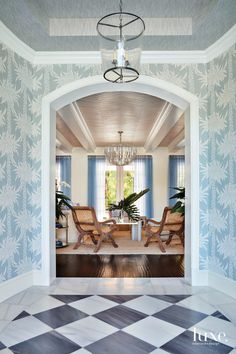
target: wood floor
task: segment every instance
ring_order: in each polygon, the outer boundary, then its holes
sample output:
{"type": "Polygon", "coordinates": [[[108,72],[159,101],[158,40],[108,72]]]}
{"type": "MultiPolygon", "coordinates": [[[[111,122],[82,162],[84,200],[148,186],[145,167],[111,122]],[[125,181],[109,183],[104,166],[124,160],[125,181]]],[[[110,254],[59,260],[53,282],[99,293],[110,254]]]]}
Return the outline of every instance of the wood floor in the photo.
{"type": "Polygon", "coordinates": [[[121,277],[119,278],[128,277],[184,277],[184,255],[64,255],[56,255],[56,261],[57,277],[121,277]]]}

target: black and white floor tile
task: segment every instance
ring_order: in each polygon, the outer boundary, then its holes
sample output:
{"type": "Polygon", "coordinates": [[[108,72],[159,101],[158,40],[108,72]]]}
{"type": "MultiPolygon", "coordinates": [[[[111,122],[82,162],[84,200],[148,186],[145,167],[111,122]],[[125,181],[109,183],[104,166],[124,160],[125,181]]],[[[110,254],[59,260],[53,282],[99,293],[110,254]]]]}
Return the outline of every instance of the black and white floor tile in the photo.
{"type": "MultiPolygon", "coordinates": [[[[42,293],[40,298],[34,292],[34,302],[28,294],[18,298],[18,305],[12,302],[11,306],[18,306],[15,317],[9,321],[0,334],[0,354],[90,354],[163,354],[167,353],[180,354],[196,354],[200,353],[213,354],[236,353],[236,328],[234,324],[234,310],[231,318],[226,317],[228,302],[222,293],[208,292],[189,294],[179,294],[123,295],[78,295],[74,293],[42,293]]],[[[12,314],[17,309],[14,307],[12,314]]]]}

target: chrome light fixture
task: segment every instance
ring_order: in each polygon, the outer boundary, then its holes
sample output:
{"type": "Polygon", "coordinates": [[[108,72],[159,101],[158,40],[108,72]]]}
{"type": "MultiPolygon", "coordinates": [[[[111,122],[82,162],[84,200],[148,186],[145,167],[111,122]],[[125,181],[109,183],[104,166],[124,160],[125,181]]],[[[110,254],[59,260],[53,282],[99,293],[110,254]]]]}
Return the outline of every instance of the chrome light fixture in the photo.
{"type": "Polygon", "coordinates": [[[138,150],[134,147],[122,144],[122,137],[123,131],[117,131],[120,136],[120,140],[118,145],[106,147],[104,150],[105,156],[108,162],[113,165],[120,166],[128,165],[129,163],[133,161],[136,156],[138,150]]]}
{"type": "Polygon", "coordinates": [[[104,72],[103,76],[108,81],[115,83],[122,83],[134,81],[139,77],[139,70],[141,54],[141,50],[139,38],[143,33],[145,29],[145,23],[140,17],[134,14],[122,11],[122,0],[120,0],[120,11],[106,15],[99,20],[97,24],[97,30],[102,39],[107,40],[102,42],[101,54],[102,58],[102,65],[104,72]]]}

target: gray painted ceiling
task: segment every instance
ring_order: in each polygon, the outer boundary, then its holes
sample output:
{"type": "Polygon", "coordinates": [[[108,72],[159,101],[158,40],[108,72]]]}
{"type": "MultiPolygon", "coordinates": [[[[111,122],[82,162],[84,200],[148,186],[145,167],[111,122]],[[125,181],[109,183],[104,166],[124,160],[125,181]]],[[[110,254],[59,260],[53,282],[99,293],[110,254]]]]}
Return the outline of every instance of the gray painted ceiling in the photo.
{"type": "MultiPolygon", "coordinates": [[[[49,18],[99,18],[107,14],[118,10],[119,0],[0,0],[0,20],[14,33],[23,41],[35,50],[50,51],[56,50],[61,51],[99,50],[99,40],[98,36],[75,36],[51,37],[49,34],[49,18]]],[[[236,22],[236,0],[123,0],[123,11],[132,12],[143,17],[153,17],[157,18],[174,17],[188,17],[192,18],[192,35],[179,36],[146,36],[143,42],[143,50],[201,50],[205,49],[211,45],[232,27],[236,22]]]]}

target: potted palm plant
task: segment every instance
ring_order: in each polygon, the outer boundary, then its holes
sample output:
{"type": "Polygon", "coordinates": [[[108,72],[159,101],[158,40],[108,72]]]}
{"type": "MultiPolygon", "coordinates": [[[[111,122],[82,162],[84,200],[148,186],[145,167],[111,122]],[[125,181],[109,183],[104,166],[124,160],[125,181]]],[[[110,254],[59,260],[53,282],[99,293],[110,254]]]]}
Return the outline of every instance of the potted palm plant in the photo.
{"type": "Polygon", "coordinates": [[[117,203],[111,203],[109,206],[108,210],[111,212],[115,210],[119,210],[120,214],[119,218],[123,218],[123,214],[126,213],[126,214],[131,221],[139,221],[140,219],[140,215],[139,210],[135,204],[134,206],[134,203],[151,189],[147,188],[146,189],[138,193],[133,193],[128,196],[117,203]]]}
{"type": "Polygon", "coordinates": [[[177,201],[173,207],[172,206],[171,213],[173,213],[177,212],[182,214],[183,216],[185,213],[185,187],[174,187],[176,188],[171,188],[177,190],[178,192],[168,199],[177,199],[177,201]]]}
{"type": "Polygon", "coordinates": [[[59,219],[65,217],[64,210],[65,212],[65,208],[67,208],[71,209],[71,203],[70,205],[71,200],[68,196],[64,195],[65,194],[61,191],[57,190],[55,195],[56,199],[56,222],[59,222],[59,219]]]}

